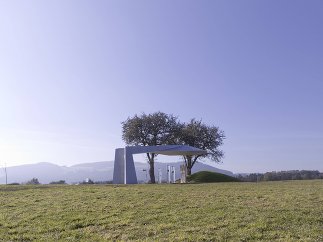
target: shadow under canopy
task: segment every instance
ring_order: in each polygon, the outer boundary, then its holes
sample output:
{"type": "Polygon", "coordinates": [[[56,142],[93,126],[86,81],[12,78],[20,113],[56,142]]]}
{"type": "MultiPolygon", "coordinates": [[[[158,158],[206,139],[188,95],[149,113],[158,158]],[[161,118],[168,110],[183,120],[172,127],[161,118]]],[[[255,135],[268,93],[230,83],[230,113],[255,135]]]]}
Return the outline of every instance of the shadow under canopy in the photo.
{"type": "Polygon", "coordinates": [[[162,145],[158,146],[128,146],[124,148],[119,148],[115,150],[115,159],[114,164],[113,183],[116,184],[138,184],[133,158],[133,154],[147,153],[151,153],[172,156],[177,156],[192,155],[190,156],[199,155],[205,155],[208,153],[204,150],[200,149],[190,146],[186,145],[162,145]]]}

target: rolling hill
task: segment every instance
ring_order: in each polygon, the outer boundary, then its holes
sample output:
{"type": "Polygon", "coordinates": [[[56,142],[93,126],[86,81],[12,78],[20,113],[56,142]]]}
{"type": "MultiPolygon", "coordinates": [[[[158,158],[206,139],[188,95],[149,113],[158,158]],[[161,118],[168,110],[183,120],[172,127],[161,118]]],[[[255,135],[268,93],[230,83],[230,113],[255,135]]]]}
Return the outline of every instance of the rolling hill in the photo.
{"type": "MultiPolygon", "coordinates": [[[[64,180],[68,183],[75,183],[83,181],[87,178],[89,178],[95,181],[111,181],[113,177],[113,173],[114,161],[103,161],[101,162],[95,162],[78,164],[69,167],[65,166],[60,166],[55,164],[42,162],[42,163],[24,165],[9,167],[7,169],[8,179],[8,183],[16,182],[21,183],[25,182],[35,177],[44,185],[53,181],[64,180]]],[[[161,169],[163,180],[166,180],[166,166],[169,165],[174,166],[176,170],[176,178],[180,178],[180,162],[172,163],[164,163],[156,162],[155,165],[156,178],[158,169],[161,169]]],[[[219,169],[209,165],[201,163],[197,163],[191,172],[206,171],[211,171],[233,176],[233,173],[229,171],[219,169]]],[[[143,182],[147,181],[148,172],[143,170],[148,170],[148,163],[135,162],[136,171],[138,180],[143,182]]],[[[5,184],[5,175],[2,170],[0,173],[0,183],[5,184]]]]}

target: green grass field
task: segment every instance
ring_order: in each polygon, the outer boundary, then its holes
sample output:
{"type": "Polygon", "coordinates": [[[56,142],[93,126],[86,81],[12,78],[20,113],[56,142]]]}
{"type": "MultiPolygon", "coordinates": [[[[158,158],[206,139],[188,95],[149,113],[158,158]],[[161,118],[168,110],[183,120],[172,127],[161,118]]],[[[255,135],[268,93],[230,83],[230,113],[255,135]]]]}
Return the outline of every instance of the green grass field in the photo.
{"type": "Polygon", "coordinates": [[[223,241],[252,241],[256,240],[273,241],[323,241],[323,180],[305,181],[272,182],[254,183],[232,183],[153,185],[130,185],[126,186],[102,185],[24,186],[0,186],[0,241],[72,241],[153,240],[186,241],[190,240],[223,241]]]}

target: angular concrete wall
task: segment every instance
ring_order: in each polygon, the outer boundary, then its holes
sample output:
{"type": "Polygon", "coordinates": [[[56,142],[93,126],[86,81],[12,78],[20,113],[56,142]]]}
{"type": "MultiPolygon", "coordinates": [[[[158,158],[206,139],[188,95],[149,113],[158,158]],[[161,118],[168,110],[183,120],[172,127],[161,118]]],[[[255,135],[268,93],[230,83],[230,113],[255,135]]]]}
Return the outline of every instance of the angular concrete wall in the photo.
{"type": "Polygon", "coordinates": [[[124,152],[124,148],[119,148],[115,150],[115,160],[114,165],[113,182],[115,184],[124,184],[125,180],[124,176],[125,172],[124,152]]]}
{"type": "Polygon", "coordinates": [[[133,153],[127,149],[127,147],[123,148],[119,148],[115,150],[115,160],[114,164],[113,183],[116,184],[136,184],[138,183],[135,169],[133,157],[133,153]]]}
{"type": "Polygon", "coordinates": [[[124,184],[136,184],[138,183],[135,169],[133,157],[133,153],[127,149],[129,148],[127,147],[125,147],[125,169],[125,180],[124,184]]]}

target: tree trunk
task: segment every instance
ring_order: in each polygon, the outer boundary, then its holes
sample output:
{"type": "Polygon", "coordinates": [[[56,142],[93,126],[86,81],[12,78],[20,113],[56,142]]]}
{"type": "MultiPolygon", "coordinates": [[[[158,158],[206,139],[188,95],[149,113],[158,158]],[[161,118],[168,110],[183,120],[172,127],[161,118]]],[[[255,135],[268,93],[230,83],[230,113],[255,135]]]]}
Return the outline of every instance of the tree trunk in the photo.
{"type": "Polygon", "coordinates": [[[153,154],[147,153],[147,155],[150,167],[149,167],[150,183],[156,183],[155,180],[154,165],[154,161],[155,155],[156,154],[152,153],[153,154]]]}
{"type": "Polygon", "coordinates": [[[187,162],[186,161],[187,176],[190,176],[191,175],[192,165],[192,156],[186,156],[187,162]]]}
{"type": "Polygon", "coordinates": [[[187,175],[190,176],[191,174],[191,167],[187,167],[187,175]]]}
{"type": "Polygon", "coordinates": [[[155,183],[155,179],[154,166],[154,160],[152,157],[152,161],[150,161],[149,165],[150,163],[149,173],[150,177],[150,181],[151,183],[155,183]]]}
{"type": "Polygon", "coordinates": [[[197,161],[200,156],[190,156],[187,163],[187,172],[188,176],[192,174],[191,173],[193,167],[197,161]]]}

